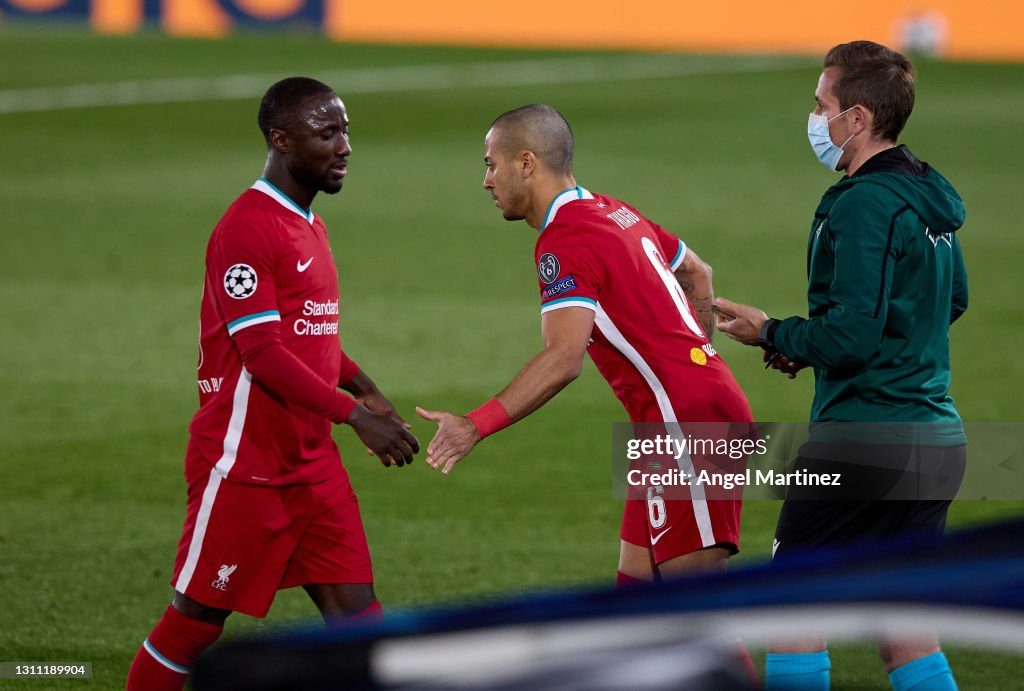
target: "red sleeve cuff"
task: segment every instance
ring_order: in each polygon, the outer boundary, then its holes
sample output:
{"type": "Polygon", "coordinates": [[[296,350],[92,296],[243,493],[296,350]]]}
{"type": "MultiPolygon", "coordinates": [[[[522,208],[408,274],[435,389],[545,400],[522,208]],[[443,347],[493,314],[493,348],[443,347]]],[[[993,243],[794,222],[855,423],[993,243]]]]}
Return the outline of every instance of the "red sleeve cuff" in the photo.
{"type": "Polygon", "coordinates": [[[360,367],[343,352],[341,354],[341,366],[338,384],[340,386],[348,382],[356,376],[360,372],[360,367]]]}
{"type": "Polygon", "coordinates": [[[344,423],[357,405],[357,401],[351,397],[339,391],[339,398],[336,415],[331,421],[339,424],[344,423]]]}

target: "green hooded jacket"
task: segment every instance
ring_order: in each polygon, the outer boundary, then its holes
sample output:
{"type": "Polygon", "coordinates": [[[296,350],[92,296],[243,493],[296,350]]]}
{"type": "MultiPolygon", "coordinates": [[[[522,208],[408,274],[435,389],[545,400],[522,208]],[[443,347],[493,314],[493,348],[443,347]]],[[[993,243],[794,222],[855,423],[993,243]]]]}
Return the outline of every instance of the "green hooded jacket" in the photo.
{"type": "Polygon", "coordinates": [[[815,213],[808,244],[808,318],[791,317],[778,323],[772,337],[775,348],[789,359],[814,366],[816,383],[811,421],[940,423],[922,426],[934,432],[918,442],[940,445],[958,445],[966,442],[960,418],[948,391],[950,386],[949,326],[967,309],[967,277],[956,232],[966,219],[963,201],[949,182],[929,165],[918,160],[904,145],[874,155],[852,176],[843,179],[826,191],[815,213]]]}

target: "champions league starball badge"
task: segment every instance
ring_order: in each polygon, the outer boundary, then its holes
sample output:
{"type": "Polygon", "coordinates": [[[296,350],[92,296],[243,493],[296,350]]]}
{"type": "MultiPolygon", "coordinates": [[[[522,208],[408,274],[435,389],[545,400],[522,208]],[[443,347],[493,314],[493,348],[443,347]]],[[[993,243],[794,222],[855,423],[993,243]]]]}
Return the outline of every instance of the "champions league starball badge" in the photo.
{"type": "Polygon", "coordinates": [[[545,284],[550,284],[556,280],[560,273],[560,266],[556,256],[550,253],[546,253],[540,257],[538,264],[538,275],[545,284]]]}
{"type": "Polygon", "coordinates": [[[230,297],[237,299],[242,299],[250,296],[255,292],[257,285],[257,275],[255,271],[251,266],[244,264],[236,264],[227,270],[224,277],[224,286],[227,293],[230,297]]]}

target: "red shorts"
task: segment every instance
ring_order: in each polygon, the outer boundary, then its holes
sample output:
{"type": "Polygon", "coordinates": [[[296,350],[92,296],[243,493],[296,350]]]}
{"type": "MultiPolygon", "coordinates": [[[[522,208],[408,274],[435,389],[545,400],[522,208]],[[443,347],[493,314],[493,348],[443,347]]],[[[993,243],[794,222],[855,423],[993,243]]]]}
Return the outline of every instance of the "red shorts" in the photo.
{"type": "Polygon", "coordinates": [[[650,499],[631,499],[626,501],[619,535],[623,541],[652,550],[655,565],[673,558],[714,546],[726,547],[733,555],[739,551],[739,535],[742,501],[721,499],[663,499],[655,495],[650,499]]]}
{"type": "Polygon", "coordinates": [[[204,605],[264,618],[277,590],[307,584],[373,583],[370,557],[357,501],[345,470],[339,463],[336,475],[318,484],[276,487],[234,482],[223,478],[212,468],[189,481],[187,513],[171,583],[177,591],[204,605]]]}

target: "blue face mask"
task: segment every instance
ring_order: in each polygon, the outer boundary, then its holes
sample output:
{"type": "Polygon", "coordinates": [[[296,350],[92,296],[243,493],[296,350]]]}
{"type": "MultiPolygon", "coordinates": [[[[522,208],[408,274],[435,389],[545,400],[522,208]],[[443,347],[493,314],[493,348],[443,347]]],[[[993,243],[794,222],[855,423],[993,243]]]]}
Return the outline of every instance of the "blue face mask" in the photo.
{"type": "Polygon", "coordinates": [[[811,146],[818,160],[830,170],[835,171],[844,151],[843,147],[855,136],[853,134],[841,145],[836,147],[831,138],[828,126],[832,119],[838,118],[853,109],[852,107],[831,118],[813,113],[808,116],[808,138],[811,146]]]}

